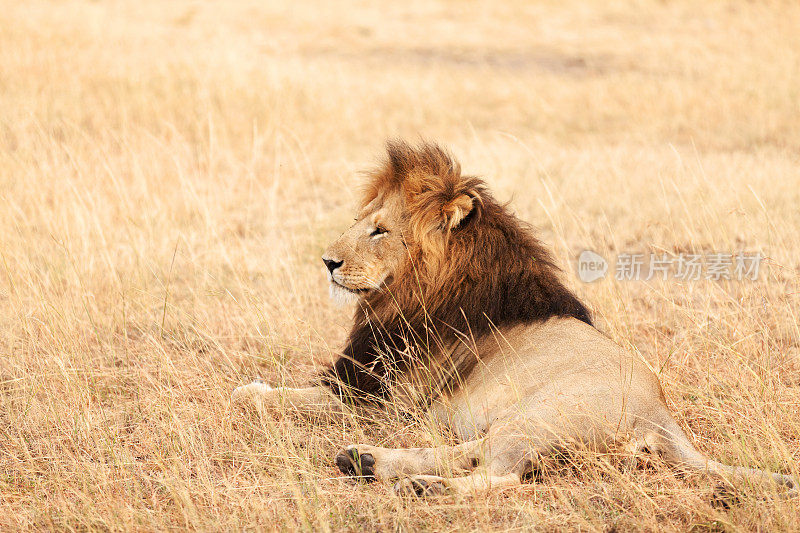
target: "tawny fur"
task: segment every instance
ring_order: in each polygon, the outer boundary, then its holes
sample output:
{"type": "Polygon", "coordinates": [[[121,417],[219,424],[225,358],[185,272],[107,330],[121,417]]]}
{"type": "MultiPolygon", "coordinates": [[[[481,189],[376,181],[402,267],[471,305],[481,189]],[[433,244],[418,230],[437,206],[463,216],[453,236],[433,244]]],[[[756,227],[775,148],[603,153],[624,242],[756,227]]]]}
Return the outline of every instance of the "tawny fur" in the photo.
{"type": "Polygon", "coordinates": [[[587,308],[561,283],[552,258],[530,229],[494,199],[481,179],[461,175],[460,166],[443,149],[428,143],[415,148],[399,142],[389,144],[387,162],[370,176],[357,222],[324,253],[334,293],[349,295],[358,300],[354,324],[341,357],[321,375],[318,385],[303,389],[272,389],[259,382],[238,388],[234,396],[251,398],[262,405],[276,405],[281,398],[299,410],[344,412],[346,401],[380,404],[388,400],[422,405],[433,418],[450,428],[463,442],[460,446],[429,449],[396,450],[364,445],[346,446],[335,458],[343,472],[385,480],[398,479],[395,490],[423,495],[452,491],[463,492],[517,485],[545,454],[575,447],[604,451],[616,445],[656,453],[680,469],[740,480],[770,481],[793,488],[797,484],[790,476],[725,465],[709,460],[696,450],[669,412],[660,383],[648,366],[593,327],[587,308]],[[472,472],[462,476],[452,476],[453,469],[472,472]]]}

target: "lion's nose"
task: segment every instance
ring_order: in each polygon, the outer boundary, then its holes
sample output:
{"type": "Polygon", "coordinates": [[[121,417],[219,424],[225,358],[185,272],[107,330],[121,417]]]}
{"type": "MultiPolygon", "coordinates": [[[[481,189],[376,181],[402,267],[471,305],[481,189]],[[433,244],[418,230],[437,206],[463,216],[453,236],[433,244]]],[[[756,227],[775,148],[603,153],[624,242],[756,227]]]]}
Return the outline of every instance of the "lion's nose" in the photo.
{"type": "Polygon", "coordinates": [[[343,264],[343,261],[339,261],[328,259],[324,257],[322,259],[331,274],[339,267],[343,264]]]}

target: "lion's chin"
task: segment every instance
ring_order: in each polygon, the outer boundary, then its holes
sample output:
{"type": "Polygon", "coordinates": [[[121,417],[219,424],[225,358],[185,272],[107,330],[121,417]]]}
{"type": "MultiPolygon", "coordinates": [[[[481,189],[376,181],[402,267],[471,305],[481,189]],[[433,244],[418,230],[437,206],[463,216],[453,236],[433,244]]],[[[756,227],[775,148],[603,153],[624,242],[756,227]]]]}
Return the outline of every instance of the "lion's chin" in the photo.
{"type": "Polygon", "coordinates": [[[340,306],[348,305],[356,302],[361,298],[365,291],[354,291],[346,288],[332,280],[329,286],[329,294],[334,303],[340,306]]]}

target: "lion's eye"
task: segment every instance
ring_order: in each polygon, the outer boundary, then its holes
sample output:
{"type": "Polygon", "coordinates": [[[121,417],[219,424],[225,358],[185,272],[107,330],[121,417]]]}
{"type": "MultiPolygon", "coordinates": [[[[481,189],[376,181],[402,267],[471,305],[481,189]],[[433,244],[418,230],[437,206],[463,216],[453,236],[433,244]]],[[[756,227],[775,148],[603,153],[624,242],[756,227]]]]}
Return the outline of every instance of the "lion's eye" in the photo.
{"type": "Polygon", "coordinates": [[[376,226],[375,228],[370,235],[372,237],[382,235],[388,232],[389,231],[380,226],[376,226]]]}

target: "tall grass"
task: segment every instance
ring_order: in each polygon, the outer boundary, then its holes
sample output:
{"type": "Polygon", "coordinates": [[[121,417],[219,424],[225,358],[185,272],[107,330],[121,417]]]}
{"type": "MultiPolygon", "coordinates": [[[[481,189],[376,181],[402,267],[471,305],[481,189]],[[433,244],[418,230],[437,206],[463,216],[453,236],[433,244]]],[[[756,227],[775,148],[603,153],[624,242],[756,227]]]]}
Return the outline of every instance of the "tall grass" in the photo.
{"type": "Polygon", "coordinates": [[[258,374],[277,384],[300,385],[335,354],[347,331],[351,312],[330,306],[319,256],[327,243],[348,225],[357,194],[358,169],[373,162],[387,136],[428,137],[451,147],[470,173],[481,174],[519,216],[537,225],[565,268],[565,279],[591,306],[602,329],[657,368],[674,412],[702,451],[722,461],[798,473],[800,404],[800,165],[800,9],[793,3],[765,2],[409,2],[302,4],[291,2],[35,2],[3,2],[0,20],[0,528],[90,530],[238,529],[377,530],[534,529],[547,530],[799,530],[798,504],[746,486],[729,507],[714,505],[713,486],[703,479],[680,479],[657,462],[637,466],[622,458],[581,455],[547,469],[534,483],[502,493],[421,503],[396,499],[385,485],[361,485],[341,478],[331,459],[343,444],[362,442],[391,446],[424,446],[448,439],[420,423],[408,422],[393,409],[377,419],[358,412],[340,423],[245,415],[229,408],[231,389],[258,374]],[[572,266],[583,248],[611,257],[620,252],[762,251],[769,259],[756,282],[578,282],[572,266]]]}

